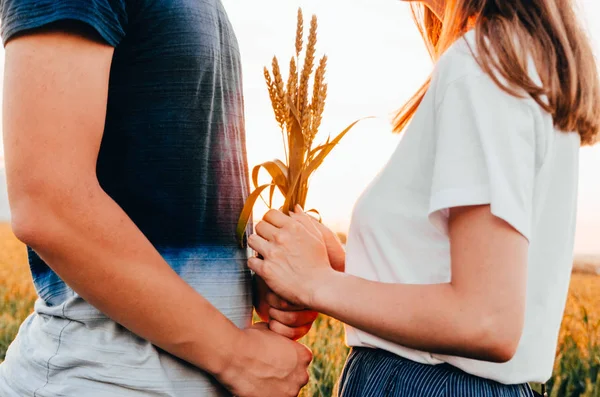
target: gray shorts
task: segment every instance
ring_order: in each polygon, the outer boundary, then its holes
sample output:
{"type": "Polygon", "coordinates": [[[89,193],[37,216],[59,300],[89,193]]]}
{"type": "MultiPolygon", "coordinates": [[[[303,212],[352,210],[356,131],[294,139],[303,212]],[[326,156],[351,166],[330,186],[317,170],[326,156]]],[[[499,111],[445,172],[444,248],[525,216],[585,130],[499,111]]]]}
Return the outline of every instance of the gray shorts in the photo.
{"type": "MultiPolygon", "coordinates": [[[[58,306],[49,306],[39,299],[35,305],[35,312],[27,318],[20,328],[17,337],[8,350],[5,361],[0,366],[0,397],[110,397],[114,396],[133,397],[213,397],[230,395],[206,373],[163,351],[109,319],[73,292],[71,297],[58,306]]],[[[252,311],[250,281],[250,274],[246,266],[246,256],[235,254],[235,258],[218,255],[212,257],[205,252],[195,257],[186,251],[187,272],[180,275],[240,328],[250,325],[252,311]]],[[[169,255],[181,255],[170,251],[169,255]]]]}

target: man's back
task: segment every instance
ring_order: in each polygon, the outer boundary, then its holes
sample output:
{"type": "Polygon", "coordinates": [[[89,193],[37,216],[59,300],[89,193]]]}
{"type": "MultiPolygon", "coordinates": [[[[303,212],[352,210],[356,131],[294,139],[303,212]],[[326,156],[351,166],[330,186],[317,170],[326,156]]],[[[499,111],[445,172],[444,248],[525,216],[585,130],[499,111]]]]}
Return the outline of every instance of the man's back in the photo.
{"type": "MultiPolygon", "coordinates": [[[[100,20],[92,23],[108,43],[116,46],[111,69],[105,129],[98,160],[97,172],[100,185],[125,211],[151,242],[159,249],[190,249],[203,246],[236,246],[235,227],[248,190],[240,58],[235,36],[220,0],[173,0],[159,1],[141,0],[110,3],[111,9],[103,8],[100,20]]],[[[28,20],[27,26],[48,24],[48,17],[39,1],[10,0],[4,2],[3,35],[5,41],[20,31],[12,20],[28,20]]],[[[71,1],[61,2],[53,15],[70,15],[75,11],[86,19],[96,18],[95,12],[86,5],[74,10],[71,1]]],[[[34,252],[29,251],[34,278],[44,277],[49,270],[34,252]]],[[[65,297],[53,290],[45,298],[54,305],[60,303],[65,297]]]]}
{"type": "Polygon", "coordinates": [[[157,246],[178,247],[192,247],[202,244],[235,245],[235,227],[248,191],[243,113],[241,70],[238,46],[233,30],[219,0],[179,0],[157,1],[144,0],[131,3],[125,37],[116,48],[111,73],[105,133],[98,164],[99,179],[104,189],[120,204],[149,239],[157,246]]]}
{"type": "MultiPolygon", "coordinates": [[[[2,4],[2,33],[4,42],[30,30],[69,23],[69,29],[92,29],[97,39],[115,47],[110,73],[105,126],[97,162],[97,176],[102,189],[120,206],[174,270],[190,285],[239,327],[249,326],[251,316],[250,274],[246,267],[246,251],[240,248],[235,238],[236,222],[248,192],[240,58],[236,39],[220,0],[117,0],[69,1],[4,0],[2,4]]],[[[27,395],[34,391],[38,395],[89,395],[128,395],[209,396],[223,392],[200,370],[173,357],[113,322],[75,293],[33,250],[29,249],[31,271],[40,300],[36,305],[37,316],[26,322],[8,353],[4,369],[13,383],[11,388],[27,395]],[[61,379],[67,374],[53,369],[72,367],[67,383],[61,379]],[[124,368],[135,369],[133,376],[123,376],[124,368]],[[37,374],[29,369],[38,367],[45,370],[37,374]],[[97,389],[88,386],[91,378],[97,389]]],[[[165,309],[159,300],[156,308],[165,309]]]]}

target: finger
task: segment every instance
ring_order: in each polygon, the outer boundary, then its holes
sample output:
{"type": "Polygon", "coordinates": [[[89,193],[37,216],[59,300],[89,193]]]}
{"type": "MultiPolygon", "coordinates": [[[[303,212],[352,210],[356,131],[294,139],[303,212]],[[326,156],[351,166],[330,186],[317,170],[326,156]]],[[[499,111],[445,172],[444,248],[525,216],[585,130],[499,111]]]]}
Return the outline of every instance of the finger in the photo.
{"type": "Polygon", "coordinates": [[[315,226],[313,222],[312,217],[301,211],[300,207],[298,206],[295,212],[290,215],[292,219],[302,224],[306,229],[308,231],[314,236],[320,239],[324,238],[323,237],[319,229],[315,226]]]}
{"type": "Polygon", "coordinates": [[[255,251],[264,257],[267,257],[266,252],[268,251],[269,243],[269,242],[257,234],[252,234],[248,239],[248,245],[255,251]]]}
{"type": "Polygon", "coordinates": [[[306,308],[302,306],[295,305],[281,298],[273,292],[268,292],[265,299],[269,306],[280,310],[287,311],[299,311],[306,310],[306,308]]]}
{"type": "Polygon", "coordinates": [[[252,287],[253,295],[253,305],[256,311],[260,318],[264,321],[268,321],[269,319],[268,311],[271,306],[267,303],[266,295],[270,292],[269,288],[262,278],[255,273],[252,278],[253,283],[252,287]]]}
{"type": "Polygon", "coordinates": [[[263,275],[264,271],[265,262],[264,260],[257,257],[252,257],[248,259],[248,267],[258,275],[262,278],[264,279],[263,275]]]}
{"type": "Polygon", "coordinates": [[[281,228],[290,223],[292,219],[288,216],[287,216],[280,211],[272,209],[267,212],[263,218],[264,221],[268,222],[274,226],[281,228]]]}
{"type": "Polygon", "coordinates": [[[307,334],[310,330],[312,324],[307,325],[300,327],[292,328],[294,327],[289,327],[274,320],[269,321],[269,329],[274,332],[287,338],[293,340],[297,340],[301,338],[307,334]]]}
{"type": "Polygon", "coordinates": [[[306,346],[302,344],[298,343],[300,350],[301,354],[301,358],[305,360],[304,361],[307,366],[311,363],[313,358],[313,354],[311,350],[306,346]]]}
{"type": "MultiPolygon", "coordinates": [[[[333,270],[334,270],[338,272],[345,273],[345,267],[346,269],[345,261],[345,257],[344,255],[343,259],[330,260],[333,270]]],[[[342,258],[341,255],[340,258],[342,258]]]]}
{"type": "Polygon", "coordinates": [[[339,272],[345,272],[345,251],[339,238],[338,235],[326,226],[318,221],[319,220],[314,220],[313,223],[320,231],[323,237],[328,253],[331,265],[333,269],[339,272]]]}
{"type": "Polygon", "coordinates": [[[312,221],[312,223],[321,233],[324,237],[329,235],[333,238],[339,239],[330,229],[318,220],[312,217],[310,217],[312,221]]]}
{"type": "Polygon", "coordinates": [[[271,224],[271,223],[263,221],[261,221],[256,225],[255,229],[257,234],[262,237],[268,241],[273,241],[273,238],[275,234],[279,229],[271,224]]]}
{"type": "Polygon", "coordinates": [[[301,311],[284,311],[276,309],[272,307],[269,310],[270,320],[275,320],[286,326],[295,328],[310,325],[314,322],[318,315],[318,312],[314,311],[305,310],[301,311]]]}
{"type": "Polygon", "coordinates": [[[312,216],[305,212],[303,210],[298,204],[295,209],[294,214],[298,216],[298,220],[299,220],[310,230],[316,230],[320,235],[320,231],[318,227],[316,227],[315,222],[320,224],[320,222],[312,216]]]}
{"type": "Polygon", "coordinates": [[[265,322],[259,322],[254,324],[250,327],[253,329],[262,330],[269,330],[269,324],[265,322]]]}

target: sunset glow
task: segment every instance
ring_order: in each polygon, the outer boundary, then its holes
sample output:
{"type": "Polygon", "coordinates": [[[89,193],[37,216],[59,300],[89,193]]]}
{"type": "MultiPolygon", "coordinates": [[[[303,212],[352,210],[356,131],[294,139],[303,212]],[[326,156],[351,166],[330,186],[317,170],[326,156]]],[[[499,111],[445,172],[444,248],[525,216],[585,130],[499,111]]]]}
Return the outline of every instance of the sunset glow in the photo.
{"type": "MultiPolygon", "coordinates": [[[[373,120],[367,120],[356,127],[332,153],[315,175],[310,187],[307,208],[318,208],[326,223],[341,231],[347,230],[354,203],[362,191],[387,161],[401,137],[391,134],[390,120],[393,113],[420,85],[432,70],[432,65],[405,2],[386,0],[357,0],[352,2],[337,0],[263,0],[250,2],[243,0],[223,0],[237,32],[242,54],[245,84],[248,154],[250,166],[282,156],[280,133],[274,119],[263,79],[262,68],[269,64],[274,54],[283,61],[289,59],[293,52],[296,13],[297,7],[302,7],[306,15],[317,14],[319,21],[319,51],[329,56],[328,74],[329,92],[322,129],[324,134],[338,132],[354,119],[365,116],[378,116],[373,120]]],[[[576,253],[600,254],[600,186],[597,175],[600,165],[600,146],[581,149],[579,209],[576,253]]],[[[586,18],[596,53],[600,55],[600,25],[591,23],[600,19],[600,4],[593,0],[580,0],[582,13],[586,18]]],[[[258,218],[264,212],[265,207],[257,206],[255,214],[258,218]]]]}
{"type": "MultiPolygon", "coordinates": [[[[390,120],[393,113],[420,85],[433,69],[423,43],[411,18],[409,6],[405,2],[390,0],[355,0],[351,1],[331,0],[222,0],[237,32],[243,59],[248,155],[250,166],[275,158],[283,158],[281,136],[273,115],[263,77],[263,67],[269,64],[274,54],[282,61],[289,60],[293,52],[296,12],[298,7],[302,7],[307,18],[314,13],[319,17],[319,38],[318,55],[325,53],[329,56],[327,75],[329,94],[321,130],[323,134],[336,134],[352,121],[363,116],[377,116],[359,124],[331,154],[313,178],[309,192],[307,208],[318,208],[325,222],[340,232],[347,229],[354,203],[362,191],[386,162],[401,137],[391,134],[390,120]]],[[[600,169],[600,145],[581,150],[579,207],[576,252],[584,254],[600,254],[600,185],[597,174],[600,169]]],[[[600,23],[600,4],[595,0],[579,0],[597,54],[600,55],[600,23]]],[[[254,215],[259,218],[266,208],[258,205],[254,215]]],[[[4,52],[0,50],[0,64],[3,64],[4,52]]],[[[284,77],[288,71],[283,66],[284,77]]]]}

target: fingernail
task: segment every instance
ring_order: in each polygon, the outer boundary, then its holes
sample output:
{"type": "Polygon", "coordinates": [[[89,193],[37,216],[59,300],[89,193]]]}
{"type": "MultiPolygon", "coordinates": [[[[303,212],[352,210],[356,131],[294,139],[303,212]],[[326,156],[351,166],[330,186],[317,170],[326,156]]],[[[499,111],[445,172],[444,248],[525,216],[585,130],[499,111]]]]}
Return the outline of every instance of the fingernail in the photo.
{"type": "Polygon", "coordinates": [[[299,213],[303,212],[303,208],[298,204],[296,204],[295,208],[295,212],[299,213]]]}

